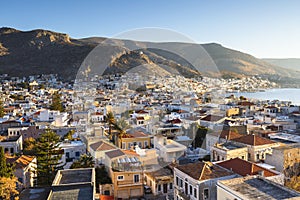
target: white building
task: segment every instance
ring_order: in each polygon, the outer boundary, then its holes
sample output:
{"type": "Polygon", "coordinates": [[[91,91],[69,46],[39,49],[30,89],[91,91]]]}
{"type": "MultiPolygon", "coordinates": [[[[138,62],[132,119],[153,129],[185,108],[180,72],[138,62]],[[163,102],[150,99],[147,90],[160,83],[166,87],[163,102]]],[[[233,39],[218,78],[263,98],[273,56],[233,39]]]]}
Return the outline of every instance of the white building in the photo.
{"type": "Polygon", "coordinates": [[[177,142],[170,139],[167,139],[167,137],[156,135],[158,136],[154,136],[154,148],[156,149],[159,156],[163,161],[168,162],[172,162],[176,160],[178,158],[183,155],[187,148],[187,147],[177,142]]]}

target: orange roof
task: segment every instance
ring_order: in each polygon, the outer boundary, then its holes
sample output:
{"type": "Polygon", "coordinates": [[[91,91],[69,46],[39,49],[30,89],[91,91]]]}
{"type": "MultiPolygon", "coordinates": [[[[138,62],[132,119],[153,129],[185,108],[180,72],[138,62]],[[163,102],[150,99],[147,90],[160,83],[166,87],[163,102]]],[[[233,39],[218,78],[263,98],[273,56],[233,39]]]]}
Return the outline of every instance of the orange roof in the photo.
{"type": "Polygon", "coordinates": [[[245,106],[249,106],[256,105],[254,103],[246,101],[242,101],[244,102],[239,102],[238,105],[245,106]]]}
{"type": "Polygon", "coordinates": [[[143,110],[139,110],[134,113],[141,114],[147,114],[149,113],[143,110]]]}
{"type": "Polygon", "coordinates": [[[149,136],[141,131],[136,131],[132,133],[127,133],[130,135],[135,138],[141,137],[145,137],[149,136]]]}
{"type": "Polygon", "coordinates": [[[202,162],[198,162],[194,163],[190,163],[185,165],[180,165],[174,168],[180,169],[179,170],[196,180],[205,180],[218,178],[231,175],[234,174],[228,170],[224,169],[219,166],[202,162]]]}
{"type": "Polygon", "coordinates": [[[138,156],[140,155],[135,152],[136,151],[130,150],[122,150],[123,153],[127,155],[131,155],[138,156]]]}
{"type": "Polygon", "coordinates": [[[226,130],[222,130],[221,135],[220,133],[220,138],[223,138],[228,140],[232,140],[236,138],[242,137],[243,135],[238,133],[238,132],[226,130]]]}
{"type": "Polygon", "coordinates": [[[221,116],[213,115],[208,115],[201,119],[203,121],[214,121],[215,122],[220,120],[224,117],[221,116]]]}
{"type": "Polygon", "coordinates": [[[100,195],[100,200],[114,200],[114,196],[104,195],[100,195]]]}
{"type": "Polygon", "coordinates": [[[247,136],[243,136],[238,138],[232,139],[233,141],[241,143],[246,144],[253,146],[256,146],[269,144],[273,144],[276,143],[268,139],[260,137],[261,136],[253,135],[245,135],[247,136]]]}
{"type": "Polygon", "coordinates": [[[136,117],[136,120],[144,120],[144,117],[136,117]]]}
{"type": "Polygon", "coordinates": [[[23,155],[19,157],[7,157],[7,162],[10,163],[14,163],[17,169],[18,168],[24,168],[28,166],[33,160],[35,157],[33,156],[23,155]]]}
{"type": "Polygon", "coordinates": [[[233,171],[233,172],[238,174],[242,176],[252,175],[256,175],[260,172],[258,171],[264,171],[264,176],[267,177],[273,176],[277,175],[277,174],[269,170],[259,166],[255,164],[244,160],[239,158],[235,158],[233,159],[232,159],[218,163],[216,164],[218,165],[225,168],[233,171]]]}

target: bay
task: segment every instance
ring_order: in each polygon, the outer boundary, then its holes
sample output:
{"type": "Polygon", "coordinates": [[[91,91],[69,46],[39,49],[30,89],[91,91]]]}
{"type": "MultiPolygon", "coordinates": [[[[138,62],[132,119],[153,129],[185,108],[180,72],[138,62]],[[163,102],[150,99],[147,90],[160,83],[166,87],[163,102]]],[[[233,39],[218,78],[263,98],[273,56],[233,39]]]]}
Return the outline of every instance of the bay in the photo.
{"type": "Polygon", "coordinates": [[[298,88],[278,88],[274,89],[270,89],[260,92],[249,92],[231,93],[238,97],[241,96],[252,99],[267,100],[275,100],[286,101],[290,101],[295,105],[300,105],[300,89],[298,88]]]}

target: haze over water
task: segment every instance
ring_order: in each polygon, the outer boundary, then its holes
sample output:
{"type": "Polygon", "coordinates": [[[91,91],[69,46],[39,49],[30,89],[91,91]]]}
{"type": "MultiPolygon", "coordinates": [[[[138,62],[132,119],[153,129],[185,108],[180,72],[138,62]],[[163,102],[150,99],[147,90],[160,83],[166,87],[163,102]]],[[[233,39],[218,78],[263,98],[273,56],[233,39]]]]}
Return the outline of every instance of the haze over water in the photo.
{"type": "Polygon", "coordinates": [[[300,105],[300,89],[298,88],[281,88],[279,89],[270,89],[263,92],[247,92],[235,93],[236,96],[243,96],[251,99],[268,100],[273,100],[290,101],[295,105],[300,105]]]}

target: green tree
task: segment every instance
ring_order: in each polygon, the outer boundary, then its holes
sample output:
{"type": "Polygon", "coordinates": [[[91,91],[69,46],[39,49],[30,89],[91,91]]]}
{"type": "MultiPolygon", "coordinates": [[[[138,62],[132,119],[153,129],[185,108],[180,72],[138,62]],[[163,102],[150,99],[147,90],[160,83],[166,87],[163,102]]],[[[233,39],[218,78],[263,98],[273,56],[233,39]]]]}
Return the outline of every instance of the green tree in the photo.
{"type": "Polygon", "coordinates": [[[52,103],[50,107],[51,110],[57,110],[63,112],[64,110],[61,99],[61,94],[60,94],[57,92],[55,92],[52,97],[52,103]]]}
{"type": "Polygon", "coordinates": [[[109,126],[109,134],[110,140],[113,140],[112,131],[112,129],[115,125],[116,121],[113,113],[112,112],[108,112],[106,115],[105,120],[108,124],[109,126]]]}
{"type": "Polygon", "coordinates": [[[95,162],[94,161],[92,156],[85,154],[80,156],[79,160],[74,161],[72,165],[70,167],[71,169],[80,168],[90,168],[94,167],[95,162]]]}
{"type": "Polygon", "coordinates": [[[7,165],[6,158],[4,152],[3,146],[2,148],[0,145],[0,177],[4,177],[11,178],[14,176],[13,171],[13,166],[12,166],[8,164],[7,165]]]}
{"type": "Polygon", "coordinates": [[[60,138],[56,133],[49,129],[47,129],[40,137],[37,142],[36,146],[37,162],[37,182],[39,186],[50,186],[55,176],[57,171],[61,168],[62,168],[61,164],[59,161],[61,158],[61,154],[58,142],[59,142],[60,138]]]}
{"type": "Polygon", "coordinates": [[[28,139],[27,137],[24,141],[23,146],[23,154],[28,155],[36,155],[36,140],[34,138],[30,137],[28,139]]]}
{"type": "Polygon", "coordinates": [[[126,130],[130,128],[131,127],[128,123],[124,118],[120,118],[122,119],[117,120],[115,124],[115,128],[116,127],[119,129],[126,130]]]}
{"type": "Polygon", "coordinates": [[[0,101],[0,116],[1,118],[5,115],[3,103],[4,102],[0,101]]]}

